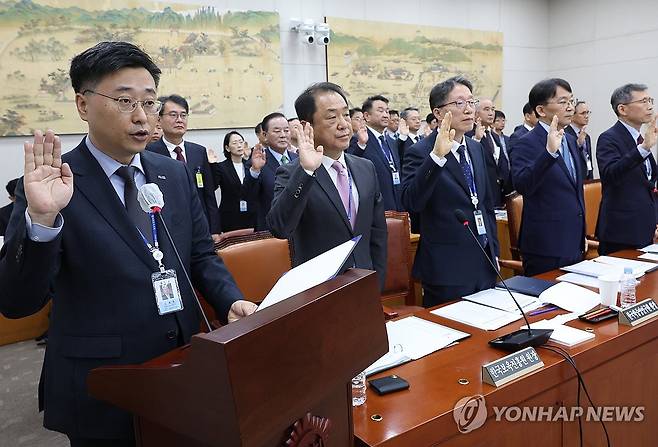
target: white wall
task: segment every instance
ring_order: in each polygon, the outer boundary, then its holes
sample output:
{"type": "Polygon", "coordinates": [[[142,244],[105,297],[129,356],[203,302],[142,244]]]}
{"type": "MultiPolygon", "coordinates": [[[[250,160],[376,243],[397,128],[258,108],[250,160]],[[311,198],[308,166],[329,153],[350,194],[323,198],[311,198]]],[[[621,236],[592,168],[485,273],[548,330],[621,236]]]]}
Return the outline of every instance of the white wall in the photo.
{"type": "Polygon", "coordinates": [[[647,84],[653,97],[658,95],[658,82],[656,78],[658,71],[658,23],[656,19],[658,12],[658,2],[651,0],[598,0],[594,2],[577,2],[565,0],[550,0],[549,5],[548,72],[550,76],[561,77],[569,81],[576,97],[588,101],[593,112],[589,126],[593,147],[599,134],[609,128],[617,120],[610,104],[610,96],[615,88],[630,82],[647,84]]]}
{"type": "MultiPolygon", "coordinates": [[[[502,107],[506,112],[510,129],[522,120],[521,110],[527,99],[527,92],[535,82],[545,77],[548,69],[549,7],[548,0],[353,0],[178,0],[177,3],[211,4],[222,10],[275,10],[279,12],[281,24],[281,45],[284,94],[284,113],[294,115],[293,101],[301,91],[311,83],[326,79],[325,54],[323,47],[299,45],[294,34],[288,31],[290,18],[313,19],[321,22],[325,15],[357,19],[495,31],[503,32],[504,38],[503,59],[503,84],[502,107]]],[[[9,179],[22,175],[22,143],[25,138],[0,138],[0,184],[4,185],[9,179]]],[[[221,143],[225,130],[209,131],[189,131],[187,138],[212,148],[221,156],[221,143]]],[[[82,135],[64,135],[62,139],[63,147],[70,149],[80,141],[82,135]]],[[[251,129],[245,129],[243,134],[252,144],[256,141],[251,129]]],[[[4,195],[0,193],[0,206],[6,202],[4,195]]],[[[393,37],[395,30],[385,30],[393,37]]],[[[71,113],[76,113],[72,107],[71,113]]]]}

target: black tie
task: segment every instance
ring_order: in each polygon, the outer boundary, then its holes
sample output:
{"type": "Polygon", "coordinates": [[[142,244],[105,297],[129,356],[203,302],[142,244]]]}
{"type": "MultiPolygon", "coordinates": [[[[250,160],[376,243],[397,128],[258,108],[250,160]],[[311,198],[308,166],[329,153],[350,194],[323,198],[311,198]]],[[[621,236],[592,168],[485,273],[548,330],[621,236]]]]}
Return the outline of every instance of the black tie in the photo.
{"type": "Polygon", "coordinates": [[[124,202],[129,217],[131,221],[141,232],[148,241],[152,243],[152,235],[151,222],[149,216],[141,209],[137,198],[138,194],[136,185],[134,179],[135,172],[137,168],[133,166],[123,166],[117,169],[116,174],[120,176],[124,181],[124,202]]]}

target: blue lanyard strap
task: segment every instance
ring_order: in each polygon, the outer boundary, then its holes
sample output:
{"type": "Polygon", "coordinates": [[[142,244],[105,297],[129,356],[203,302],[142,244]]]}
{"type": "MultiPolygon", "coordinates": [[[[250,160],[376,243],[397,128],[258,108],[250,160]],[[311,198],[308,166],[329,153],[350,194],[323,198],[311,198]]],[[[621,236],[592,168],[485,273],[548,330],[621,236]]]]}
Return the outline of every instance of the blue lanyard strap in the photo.
{"type": "Polygon", "coordinates": [[[154,242],[152,246],[146,238],[139,228],[137,228],[140,235],[145,244],[148,248],[151,251],[155,249],[159,249],[159,245],[158,241],[156,221],[155,216],[153,212],[148,212],[151,221],[152,237],[154,242]]]}

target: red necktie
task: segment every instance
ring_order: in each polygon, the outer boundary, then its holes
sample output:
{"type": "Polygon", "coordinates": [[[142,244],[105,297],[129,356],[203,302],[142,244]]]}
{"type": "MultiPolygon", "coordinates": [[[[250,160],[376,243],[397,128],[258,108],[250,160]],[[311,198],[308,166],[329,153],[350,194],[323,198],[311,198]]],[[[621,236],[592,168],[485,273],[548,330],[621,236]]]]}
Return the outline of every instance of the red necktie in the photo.
{"type": "Polygon", "coordinates": [[[186,161],[183,155],[182,150],[179,146],[177,146],[174,149],[175,154],[176,152],[176,160],[186,163],[186,161]]]}

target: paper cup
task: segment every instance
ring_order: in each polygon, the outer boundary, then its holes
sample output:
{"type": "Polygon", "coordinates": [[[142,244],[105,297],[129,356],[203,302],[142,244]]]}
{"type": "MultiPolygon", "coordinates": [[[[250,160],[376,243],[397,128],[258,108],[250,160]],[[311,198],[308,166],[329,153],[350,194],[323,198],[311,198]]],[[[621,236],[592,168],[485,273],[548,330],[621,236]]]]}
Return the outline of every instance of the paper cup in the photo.
{"type": "Polygon", "coordinates": [[[599,292],[601,304],[605,306],[617,305],[617,297],[620,287],[620,280],[621,278],[619,274],[606,274],[598,277],[599,287],[599,292]]]}

